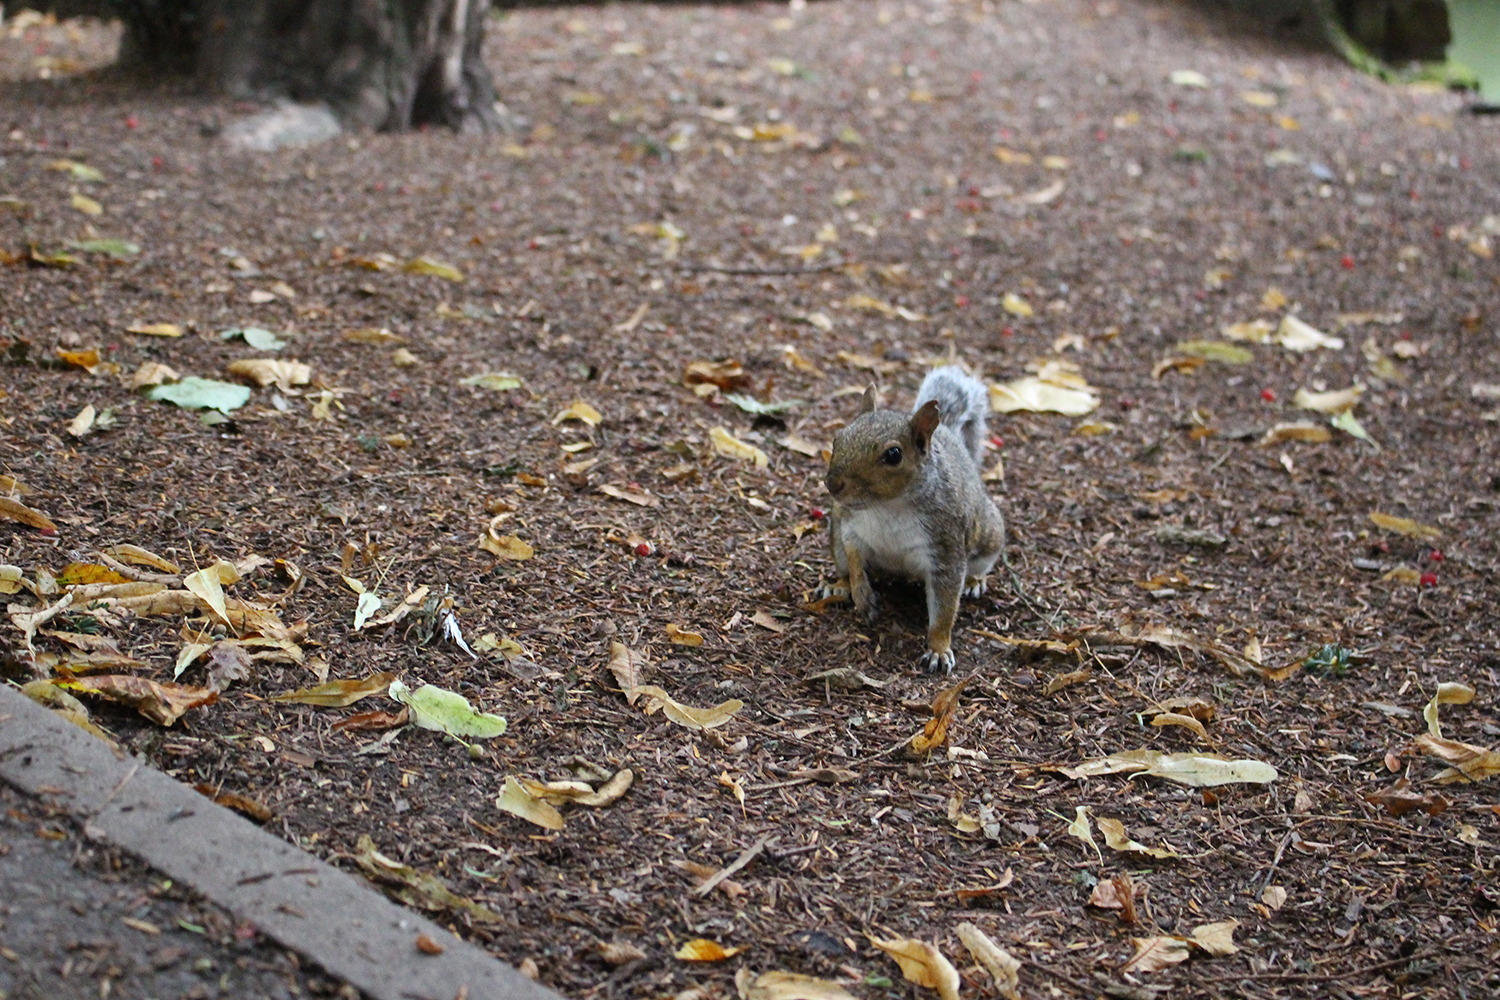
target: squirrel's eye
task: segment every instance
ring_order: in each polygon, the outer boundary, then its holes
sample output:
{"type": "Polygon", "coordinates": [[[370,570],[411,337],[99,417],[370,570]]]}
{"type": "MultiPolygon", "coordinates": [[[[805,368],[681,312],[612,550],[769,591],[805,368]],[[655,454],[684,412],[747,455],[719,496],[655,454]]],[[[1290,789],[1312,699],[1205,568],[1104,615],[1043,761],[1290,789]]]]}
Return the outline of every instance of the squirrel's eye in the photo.
{"type": "Polygon", "coordinates": [[[902,452],[900,448],[894,446],[885,450],[881,456],[880,460],[884,465],[893,466],[899,465],[902,459],[902,452]]]}

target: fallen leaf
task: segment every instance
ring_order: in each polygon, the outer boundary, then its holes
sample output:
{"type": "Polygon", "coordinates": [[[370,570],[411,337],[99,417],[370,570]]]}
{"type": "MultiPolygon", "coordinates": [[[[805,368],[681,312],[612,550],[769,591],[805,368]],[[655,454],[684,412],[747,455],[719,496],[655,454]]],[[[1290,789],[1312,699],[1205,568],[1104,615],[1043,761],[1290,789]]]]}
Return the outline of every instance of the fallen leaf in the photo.
{"type": "Polygon", "coordinates": [[[994,941],[980,929],[971,923],[964,922],[957,925],[955,932],[973,958],[989,972],[1000,995],[1008,1000],[1020,1000],[1019,987],[1019,973],[1022,963],[994,941]]]}
{"type": "Polygon", "coordinates": [[[1186,939],[1169,936],[1159,936],[1148,938],[1131,938],[1137,952],[1121,968],[1121,972],[1145,973],[1158,972],[1184,961],[1192,954],[1192,946],[1186,939]]]}
{"type": "Polygon", "coordinates": [[[866,935],[872,944],[895,959],[906,979],[918,985],[937,989],[942,1000],[958,1000],[960,980],[959,973],[935,945],[915,939],[893,939],[885,940],[866,935]]]}
{"type": "Polygon", "coordinates": [[[368,835],[361,834],[352,858],[374,882],[393,888],[386,890],[398,900],[426,910],[452,910],[461,912],[477,922],[488,924],[505,924],[506,919],[469,899],[454,893],[436,876],[422,872],[394,860],[379,852],[368,835]]]}
{"type": "Polygon", "coordinates": [[[1288,894],[1286,889],[1279,885],[1267,885],[1261,894],[1261,902],[1273,911],[1279,910],[1286,901],[1288,894]]]}
{"type": "Polygon", "coordinates": [[[638,690],[644,677],[649,661],[645,653],[634,650],[619,641],[612,641],[610,658],[608,668],[624,693],[628,704],[634,704],[639,696],[638,690]]]}
{"type": "Polygon", "coordinates": [[[696,647],[703,645],[704,638],[701,634],[686,630],[674,623],[669,623],[664,630],[670,642],[676,644],[696,647]]]}
{"type": "Polygon", "coordinates": [[[413,274],[433,276],[452,282],[458,283],[464,281],[464,275],[461,270],[451,265],[426,256],[420,256],[403,265],[403,270],[413,274]]]}
{"type": "Polygon", "coordinates": [[[96,415],[95,407],[91,404],[86,404],[70,422],[67,426],[68,433],[76,438],[81,438],[86,435],[94,428],[96,415]]]}
{"type": "Polygon", "coordinates": [[[84,252],[101,254],[122,260],[140,253],[141,249],[140,245],[129,241],[114,239],[91,239],[79,241],[68,241],[68,245],[73,248],[84,252]]]}
{"type": "Polygon", "coordinates": [[[258,359],[241,359],[231,362],[226,369],[228,373],[246,378],[263,387],[274,383],[283,391],[289,391],[293,386],[306,384],[310,381],[312,373],[311,367],[302,362],[260,358],[258,359]]]}
{"type": "Polygon", "coordinates": [[[925,725],[922,732],[914,735],[909,742],[910,748],[914,753],[923,754],[942,745],[947,741],[948,729],[956,713],[961,693],[969,681],[967,677],[939,692],[933,699],[930,705],[932,717],[925,725]]]}
{"type": "Polygon", "coordinates": [[[1254,355],[1251,351],[1223,341],[1201,340],[1178,342],[1175,349],[1181,354],[1210,361],[1233,365],[1247,364],[1254,360],[1254,355]]]}
{"type": "Polygon", "coordinates": [[[154,324],[135,324],[127,327],[127,332],[141,335],[174,338],[183,336],[183,331],[177,324],[167,323],[156,323],[154,324]]]}
{"type": "Polygon", "coordinates": [[[1177,852],[1164,848],[1151,848],[1134,840],[1129,837],[1122,822],[1117,819],[1101,817],[1097,820],[1100,831],[1104,834],[1106,845],[1116,851],[1142,854],[1159,859],[1181,857],[1177,852]]]}
{"type": "Polygon", "coordinates": [[[1010,382],[989,385],[991,409],[1001,413],[1019,411],[1052,412],[1070,416],[1081,416],[1091,412],[1099,406],[1099,398],[1088,390],[1064,387],[1035,376],[1026,376],[1010,382]]]}
{"type": "Polygon", "coordinates": [[[683,384],[690,387],[708,385],[723,391],[728,391],[748,387],[751,382],[740,363],[734,360],[726,360],[718,362],[698,361],[689,363],[684,370],[683,384]]]}
{"type": "Polygon", "coordinates": [[[404,706],[397,713],[384,710],[373,710],[357,713],[334,723],[331,728],[336,731],[344,731],[351,732],[389,730],[407,725],[410,719],[409,709],[404,706]]]}
{"type": "Polygon", "coordinates": [[[220,577],[213,567],[209,567],[183,577],[183,585],[185,589],[205,602],[209,608],[224,624],[233,626],[228,613],[220,577]]]}
{"type": "Polygon", "coordinates": [[[413,611],[421,607],[425,601],[430,588],[423,584],[412,591],[393,609],[388,613],[379,618],[368,621],[363,627],[382,627],[398,623],[413,611]]]}
{"type": "Polygon", "coordinates": [[[1194,928],[1191,935],[1191,942],[1211,955],[1221,957],[1239,952],[1232,939],[1233,933],[1240,923],[1232,918],[1227,920],[1200,925],[1194,928]]]}
{"type": "Polygon", "coordinates": [[[502,791],[495,801],[496,807],[502,811],[510,813],[545,829],[562,830],[565,826],[565,820],[555,807],[529,793],[514,776],[507,776],[502,791]]]}
{"type": "Polygon", "coordinates": [[[49,170],[68,172],[75,180],[87,183],[103,182],[106,176],[97,169],[72,159],[63,158],[51,161],[47,166],[49,170]]]}
{"type": "Polygon", "coordinates": [[[506,391],[521,388],[523,383],[519,377],[507,372],[490,372],[464,378],[460,380],[460,384],[475,386],[495,391],[506,391]]]}
{"type": "Polygon", "coordinates": [[[706,939],[696,938],[684,942],[674,953],[674,957],[684,961],[705,962],[722,961],[744,951],[746,946],[736,946],[725,948],[717,943],[706,939]]]}
{"type": "Polygon", "coordinates": [[[532,558],[536,551],[529,543],[515,535],[499,535],[494,532],[494,526],[492,525],[479,539],[479,547],[503,560],[522,561],[532,558]]]}
{"type": "Polygon", "coordinates": [[[1127,925],[1134,925],[1138,918],[1135,902],[1135,888],[1129,874],[1123,872],[1097,882],[1090,894],[1087,905],[1103,909],[1120,910],[1120,920],[1127,925]]]}
{"type": "Polygon", "coordinates": [[[1423,714],[1430,736],[1442,738],[1438,707],[1443,704],[1468,704],[1473,701],[1476,693],[1474,688],[1466,684],[1455,682],[1441,682],[1424,709],[1423,714]]]}
{"type": "Polygon", "coordinates": [[[250,401],[252,390],[247,386],[194,377],[189,377],[175,383],[154,385],[146,394],[149,400],[170,402],[182,408],[212,409],[226,414],[250,401]]]}
{"type": "Polygon", "coordinates": [[[769,462],[766,453],[760,449],[737,439],[726,429],[720,426],[711,429],[710,438],[716,453],[735,460],[749,462],[758,468],[768,468],[769,462]]]}
{"type": "Polygon", "coordinates": [[[845,988],[834,982],[806,975],[782,971],[770,971],[757,976],[748,968],[742,968],[736,972],[735,981],[740,1000],[857,1000],[845,988]]]}
{"type": "Polygon", "coordinates": [[[152,361],[142,362],[131,378],[131,388],[135,390],[158,385],[170,381],[177,381],[180,377],[179,373],[167,365],[152,361]]]}
{"type": "Polygon", "coordinates": [[[1323,425],[1304,422],[1294,422],[1292,423],[1279,423],[1270,428],[1258,442],[1259,447],[1267,447],[1290,441],[1305,443],[1322,443],[1332,439],[1332,432],[1323,425]]]}
{"type": "Polygon", "coordinates": [[[1271,340],[1289,350],[1302,352],[1323,348],[1334,350],[1343,349],[1344,343],[1342,338],[1328,336],[1290,313],[1284,316],[1271,340]]]}
{"type": "Polygon", "coordinates": [[[354,342],[380,346],[406,344],[406,338],[396,334],[385,328],[366,327],[347,330],[342,334],[342,339],[354,342]]]}
{"type": "Polygon", "coordinates": [[[355,631],[362,630],[370,618],[382,607],[382,600],[374,593],[370,591],[359,592],[352,624],[355,631]]]}
{"type": "Polygon", "coordinates": [[[1347,389],[1324,392],[1310,392],[1303,388],[1299,388],[1294,395],[1292,402],[1294,406],[1329,414],[1337,414],[1350,410],[1356,405],[1364,391],[1363,387],[1356,385],[1347,389]]]}
{"type": "Polygon", "coordinates": [[[398,679],[389,684],[388,696],[410,708],[413,723],[421,728],[444,732],[457,738],[489,739],[503,734],[508,726],[505,718],[495,715],[477,712],[463,695],[429,684],[413,690],[398,679]]]}
{"type": "Polygon", "coordinates": [[[1434,540],[1440,538],[1442,533],[1439,529],[1408,519],[1377,512],[1371,512],[1368,519],[1379,528],[1419,540],[1434,540]]]}
{"type": "Polygon", "coordinates": [[[1448,809],[1450,804],[1443,796],[1431,794],[1420,794],[1403,787],[1391,790],[1369,793],[1364,793],[1362,797],[1371,804],[1384,807],[1389,815],[1398,818],[1413,810],[1422,810],[1431,816],[1440,814],[1448,809]]]}
{"type": "Polygon", "coordinates": [[[96,200],[80,193],[73,193],[70,198],[71,207],[78,211],[91,216],[101,216],[104,211],[103,206],[96,200]]]}
{"type": "Polygon", "coordinates": [[[786,626],[771,615],[763,611],[758,611],[748,618],[754,624],[773,632],[780,634],[786,632],[786,626]]]}
{"type": "Polygon", "coordinates": [[[446,950],[443,945],[438,942],[424,933],[419,933],[415,941],[415,946],[421,953],[434,956],[442,954],[446,950]]]}
{"type": "Polygon", "coordinates": [[[1091,759],[1076,765],[1051,768],[1072,778],[1088,777],[1121,772],[1147,774],[1159,777],[1192,787],[1209,787],[1232,783],[1266,784],[1275,781],[1279,776],[1275,768],[1264,762],[1248,759],[1230,760],[1217,755],[1189,753],[1165,754],[1151,749],[1139,749],[1091,759]]]}
{"type": "Polygon", "coordinates": [[[612,484],[606,484],[599,487],[600,492],[612,497],[619,499],[644,507],[657,507],[660,503],[659,499],[642,489],[623,488],[612,484]]]}
{"type": "MultiPolygon", "coordinates": [[[[706,709],[685,705],[672,698],[661,688],[651,685],[636,685],[632,693],[649,696],[659,702],[666,717],[679,726],[695,730],[711,729],[726,724],[743,706],[743,701],[732,699],[706,709]]],[[[648,705],[648,715],[652,707],[648,705]]]]}
{"type": "Polygon", "coordinates": [[[1379,445],[1369,434],[1355,416],[1352,409],[1338,413],[1331,421],[1332,426],[1370,444],[1379,450],[1379,445]]]}
{"type": "Polygon", "coordinates": [[[0,517],[21,523],[49,534],[55,534],[57,530],[56,524],[44,514],[8,497],[0,496],[0,517]]]}
{"type": "Polygon", "coordinates": [[[170,726],[189,709],[214,703],[219,698],[219,692],[208,688],[189,687],[170,683],[161,683],[144,678],[126,675],[106,675],[90,677],[77,677],[56,683],[70,690],[96,695],[134,707],[143,716],[163,726],[170,726]]]}
{"type": "Polygon", "coordinates": [[[1461,781],[1477,781],[1500,775],[1500,750],[1493,750],[1445,738],[1422,734],[1413,741],[1415,747],[1427,755],[1436,757],[1453,766],[1438,775],[1433,780],[1442,785],[1461,781]]]}
{"type": "Polygon", "coordinates": [[[1202,722],[1192,716],[1169,712],[1164,712],[1154,715],[1151,723],[1153,727],[1180,726],[1189,729],[1205,742],[1212,742],[1202,722]]]}
{"type": "Polygon", "coordinates": [[[551,423],[556,425],[566,420],[578,420],[592,427],[598,427],[603,418],[599,411],[583,400],[577,399],[566,408],[558,413],[552,418],[551,423]]]}
{"type": "Polygon", "coordinates": [[[396,678],[392,672],[378,672],[361,679],[349,678],[332,680],[317,685],[275,695],[268,699],[274,702],[305,704],[326,707],[344,707],[355,703],[368,696],[385,693],[396,678]]]}
{"type": "Polygon", "coordinates": [[[253,349],[261,351],[278,351],[287,345],[287,341],[282,340],[272,332],[263,328],[255,327],[225,329],[219,333],[222,340],[240,339],[253,349]]]}
{"type": "Polygon", "coordinates": [[[1102,854],[1093,837],[1088,807],[1078,805],[1075,809],[1075,819],[1067,826],[1067,833],[1085,843],[1096,852],[1099,862],[1103,864],[1102,854]]]}
{"type": "Polygon", "coordinates": [[[532,796],[553,805],[573,804],[597,808],[612,804],[620,799],[633,785],[634,773],[631,769],[626,768],[618,771],[596,790],[584,781],[571,781],[536,782],[529,779],[520,779],[520,783],[525,791],[532,796]]]}

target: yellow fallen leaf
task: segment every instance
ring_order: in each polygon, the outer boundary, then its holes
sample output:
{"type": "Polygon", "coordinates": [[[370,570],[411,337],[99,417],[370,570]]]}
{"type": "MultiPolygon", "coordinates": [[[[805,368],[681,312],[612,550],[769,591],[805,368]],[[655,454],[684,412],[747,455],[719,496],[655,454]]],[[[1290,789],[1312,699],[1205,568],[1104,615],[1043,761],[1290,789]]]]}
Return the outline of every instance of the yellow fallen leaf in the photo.
{"type": "Polygon", "coordinates": [[[535,553],[534,548],[527,542],[514,535],[498,535],[487,532],[479,539],[479,547],[503,560],[522,561],[532,558],[535,553]]]}
{"type": "Polygon", "coordinates": [[[1444,704],[1467,704],[1473,701],[1476,693],[1474,688],[1460,682],[1441,682],[1424,709],[1423,716],[1431,736],[1441,738],[1442,734],[1438,710],[1438,706],[1444,704]]]}
{"type": "Polygon", "coordinates": [[[867,935],[872,944],[888,954],[898,963],[905,978],[909,981],[925,987],[937,989],[942,1000],[958,1000],[959,973],[935,945],[915,939],[880,939],[867,935]]]}
{"type": "Polygon", "coordinates": [[[710,438],[716,452],[723,456],[740,461],[747,461],[759,468],[768,468],[769,462],[766,453],[757,447],[741,441],[733,436],[728,430],[722,427],[715,427],[710,432],[710,438]]]}
{"type": "Polygon", "coordinates": [[[579,398],[553,417],[551,423],[556,425],[566,420],[578,420],[592,427],[598,426],[602,421],[602,414],[590,404],[579,398]]]}
{"type": "Polygon", "coordinates": [[[76,438],[80,438],[86,435],[95,427],[96,412],[93,404],[86,404],[67,425],[67,432],[76,438]]]}
{"type": "Polygon", "coordinates": [[[1102,853],[1098,847],[1092,835],[1092,829],[1088,813],[1089,809],[1085,806],[1078,806],[1075,810],[1075,818],[1066,829],[1069,834],[1082,841],[1095,850],[1101,864],[1103,863],[1102,853]]]}
{"type": "Polygon", "coordinates": [[[178,325],[170,323],[157,323],[153,324],[137,324],[127,327],[127,332],[142,335],[165,337],[181,337],[184,333],[178,325]]]}
{"type": "Polygon", "coordinates": [[[706,962],[722,961],[744,951],[746,946],[724,947],[715,942],[706,939],[696,938],[684,942],[674,953],[674,957],[685,961],[706,962]]]}
{"type": "Polygon", "coordinates": [[[1237,920],[1230,919],[1222,921],[1200,925],[1194,928],[1191,937],[1191,942],[1213,956],[1226,956],[1240,951],[1232,939],[1233,932],[1240,925],[1237,920]]]}
{"type": "Polygon", "coordinates": [[[1304,443],[1321,443],[1331,440],[1333,434],[1326,426],[1304,422],[1278,423],[1267,431],[1258,443],[1262,448],[1289,441],[1296,441],[1304,443]]]}
{"type": "Polygon", "coordinates": [[[1027,376],[1004,384],[992,384],[989,388],[991,408],[1000,413],[1018,411],[1051,412],[1071,416],[1081,416],[1091,412],[1099,406],[1099,398],[1088,391],[1060,386],[1036,376],[1027,376]]]}
{"type": "Polygon", "coordinates": [[[104,210],[102,205],[94,199],[79,193],[74,193],[71,197],[71,206],[76,210],[91,216],[97,216],[102,215],[104,210]]]}
{"type": "Polygon", "coordinates": [[[451,265],[426,256],[419,256],[404,265],[403,270],[409,273],[433,276],[455,283],[464,281],[464,275],[459,269],[451,265]]]}
{"type": "Polygon", "coordinates": [[[624,693],[628,704],[634,704],[639,696],[638,692],[649,661],[645,653],[633,649],[617,641],[612,641],[610,658],[608,668],[624,693]]]}
{"type": "Polygon", "coordinates": [[[776,970],[756,976],[750,969],[742,968],[736,974],[735,981],[740,1000],[857,1000],[845,988],[836,983],[810,976],[776,970]]]}
{"type": "Polygon", "coordinates": [[[204,601],[217,617],[227,625],[233,626],[227,609],[219,575],[216,568],[212,566],[184,576],[183,586],[194,595],[204,601]]]}
{"type": "Polygon", "coordinates": [[[262,387],[273,384],[284,391],[290,390],[293,386],[306,384],[310,381],[312,373],[310,366],[301,362],[262,358],[234,360],[225,369],[230,374],[249,379],[262,387]]]}
{"type": "Polygon", "coordinates": [[[502,791],[495,801],[496,807],[502,811],[508,812],[545,829],[554,830],[562,830],[566,826],[562,816],[555,807],[530,794],[517,780],[514,776],[507,776],[502,791]]]}
{"type": "Polygon", "coordinates": [[[1170,936],[1160,936],[1149,938],[1131,938],[1137,953],[1121,968],[1121,972],[1147,973],[1161,971],[1186,960],[1192,954],[1192,946],[1186,939],[1170,936]]]}
{"type": "Polygon", "coordinates": [[[1117,819],[1102,817],[1097,820],[1100,831],[1104,834],[1106,845],[1117,852],[1137,853],[1160,859],[1180,857],[1177,852],[1163,848],[1152,848],[1138,842],[1129,837],[1122,822],[1117,819]]]}
{"type": "Polygon", "coordinates": [[[703,645],[704,639],[701,634],[686,630],[674,623],[669,623],[665,629],[666,635],[671,643],[696,647],[703,645]]]}
{"type": "Polygon", "coordinates": [[[706,709],[685,705],[676,701],[659,687],[651,685],[636,685],[632,693],[649,696],[659,702],[666,717],[678,725],[691,729],[698,730],[715,728],[729,721],[744,705],[740,700],[732,699],[706,709]]]}
{"type": "Polygon", "coordinates": [[[1362,386],[1355,385],[1347,389],[1322,392],[1312,392],[1300,387],[1294,395],[1292,402],[1294,406],[1329,414],[1338,414],[1351,409],[1357,404],[1364,390],[1362,386]]]}
{"type": "Polygon", "coordinates": [[[1369,520],[1379,528],[1400,534],[1404,536],[1421,540],[1433,540],[1441,537],[1441,531],[1437,528],[1408,519],[1373,511],[1369,516],[1369,520]]]}
{"type": "Polygon", "coordinates": [[[992,977],[999,993],[1007,1000],[1020,1000],[1019,987],[1019,972],[1023,964],[972,923],[964,922],[955,927],[957,935],[974,959],[980,963],[992,977]]]}
{"type": "Polygon", "coordinates": [[[162,384],[166,382],[179,380],[180,376],[178,372],[167,365],[151,361],[142,363],[131,378],[131,389],[139,389],[162,384]]]}
{"type": "Polygon", "coordinates": [[[1034,315],[1034,309],[1026,300],[1012,292],[1006,292],[1002,299],[1002,307],[1006,312],[1019,317],[1030,317],[1034,315]]]}

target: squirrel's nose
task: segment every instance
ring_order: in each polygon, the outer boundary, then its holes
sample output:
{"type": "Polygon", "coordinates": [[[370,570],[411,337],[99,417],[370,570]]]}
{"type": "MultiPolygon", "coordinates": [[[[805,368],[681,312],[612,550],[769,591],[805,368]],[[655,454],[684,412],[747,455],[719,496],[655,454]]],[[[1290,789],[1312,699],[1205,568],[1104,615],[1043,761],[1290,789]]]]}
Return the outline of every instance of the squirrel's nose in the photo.
{"type": "Polygon", "coordinates": [[[837,497],[843,492],[846,486],[844,478],[830,473],[825,478],[825,485],[831,495],[837,497]]]}

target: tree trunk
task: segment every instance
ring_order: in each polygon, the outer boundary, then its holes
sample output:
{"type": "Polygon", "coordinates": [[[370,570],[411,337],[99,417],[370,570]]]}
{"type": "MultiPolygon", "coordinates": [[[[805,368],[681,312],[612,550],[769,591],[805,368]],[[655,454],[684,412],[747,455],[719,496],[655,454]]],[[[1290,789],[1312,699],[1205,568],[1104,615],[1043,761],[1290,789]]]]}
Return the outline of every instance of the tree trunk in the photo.
{"type": "Polygon", "coordinates": [[[492,0],[111,0],[127,26],[120,61],[151,71],[173,70],[193,75],[209,87],[234,96],[260,99],[284,97],[301,102],[324,101],[345,124],[395,131],[430,123],[467,131],[489,130],[499,125],[492,79],[481,57],[484,25],[492,0]]]}

